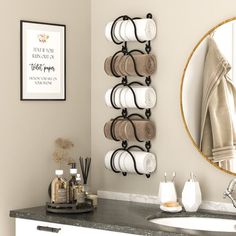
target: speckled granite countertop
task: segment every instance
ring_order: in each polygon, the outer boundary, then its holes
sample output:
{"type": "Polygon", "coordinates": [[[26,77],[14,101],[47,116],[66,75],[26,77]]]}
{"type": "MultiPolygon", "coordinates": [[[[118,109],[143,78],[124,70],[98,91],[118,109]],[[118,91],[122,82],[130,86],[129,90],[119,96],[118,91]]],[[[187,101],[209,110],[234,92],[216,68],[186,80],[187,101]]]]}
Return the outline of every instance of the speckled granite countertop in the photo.
{"type": "Polygon", "coordinates": [[[188,230],[157,225],[146,220],[157,217],[190,216],[220,217],[232,219],[236,219],[236,214],[232,215],[223,215],[223,213],[219,213],[212,215],[214,213],[207,211],[201,211],[193,214],[184,212],[178,213],[167,213],[161,212],[158,205],[113,200],[103,199],[99,199],[98,207],[94,212],[79,214],[55,214],[46,212],[45,206],[10,211],[10,215],[11,217],[56,223],[93,228],[141,235],[155,236],[158,235],[164,236],[175,235],[212,235],[216,236],[229,235],[236,235],[236,233],[208,232],[204,231],[188,230]]]}

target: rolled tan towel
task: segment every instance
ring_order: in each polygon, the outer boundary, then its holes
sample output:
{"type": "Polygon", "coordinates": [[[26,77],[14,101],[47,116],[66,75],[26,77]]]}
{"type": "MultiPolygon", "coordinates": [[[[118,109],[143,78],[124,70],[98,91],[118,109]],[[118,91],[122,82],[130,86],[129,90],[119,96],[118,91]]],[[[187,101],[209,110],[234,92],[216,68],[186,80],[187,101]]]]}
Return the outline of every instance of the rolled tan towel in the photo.
{"type": "Polygon", "coordinates": [[[125,74],[122,74],[124,73],[120,70],[120,66],[122,62],[121,62],[124,56],[122,55],[118,55],[116,58],[116,59],[114,63],[114,67],[113,67],[116,74],[120,76],[125,76],[125,74]]]}
{"type": "MultiPolygon", "coordinates": [[[[132,119],[133,124],[136,128],[136,133],[139,140],[143,141],[147,141],[152,139],[155,137],[156,131],[154,123],[152,121],[145,119],[132,119]]],[[[125,141],[123,140],[132,141],[136,141],[136,136],[135,138],[133,127],[130,121],[126,119],[118,119],[114,124],[114,129],[113,129],[115,137],[120,140],[125,141]]],[[[105,124],[104,129],[105,138],[112,139],[111,133],[110,132],[110,128],[112,123],[112,119],[105,124]]]]}
{"type": "Polygon", "coordinates": [[[125,132],[125,128],[127,120],[125,119],[124,118],[117,128],[117,132],[120,138],[120,140],[124,141],[127,140],[126,133],[125,132]]]}
{"type": "Polygon", "coordinates": [[[104,64],[104,71],[105,71],[107,75],[112,76],[111,69],[110,70],[110,65],[111,61],[110,58],[106,58],[104,64]]]}
{"type": "MultiPolygon", "coordinates": [[[[133,124],[134,123],[136,130],[137,138],[138,136],[139,140],[145,141],[150,140],[154,138],[156,133],[154,122],[151,121],[146,119],[144,120],[136,119],[138,120],[132,120],[133,124]]],[[[125,130],[124,129],[126,136],[127,140],[131,141],[135,141],[136,139],[134,133],[133,127],[131,123],[132,122],[126,121],[125,130]]]]}
{"type": "MultiPolygon", "coordinates": [[[[155,55],[151,54],[140,54],[136,52],[135,51],[132,55],[135,61],[137,72],[141,75],[145,76],[149,76],[153,74],[156,70],[157,66],[156,58],[155,55]]],[[[137,75],[135,71],[134,64],[133,60],[130,55],[117,54],[114,58],[112,67],[116,75],[121,76],[137,76],[137,75]]],[[[106,73],[110,76],[113,76],[110,66],[112,57],[113,56],[106,58],[104,64],[104,69],[106,73]]]]}
{"type": "MultiPolygon", "coordinates": [[[[119,127],[120,125],[123,121],[123,119],[118,119],[114,122],[113,129],[113,133],[116,139],[117,138],[118,140],[122,140],[120,136],[120,129],[119,127]]],[[[106,122],[104,126],[104,134],[107,139],[113,139],[111,133],[111,125],[113,121],[114,120],[109,120],[111,121],[106,122]]]]}
{"type": "Polygon", "coordinates": [[[118,64],[119,71],[122,77],[123,76],[127,76],[128,75],[126,71],[125,70],[125,64],[128,57],[127,55],[123,55],[120,61],[119,62],[119,66],[118,64]]]}
{"type": "MultiPolygon", "coordinates": [[[[133,58],[134,58],[137,70],[137,72],[141,75],[146,76],[150,76],[156,71],[157,65],[156,59],[155,55],[151,54],[132,54],[133,58]]],[[[136,72],[135,71],[133,59],[132,59],[130,55],[126,60],[125,63],[125,70],[128,76],[137,76],[136,72]]]]}
{"type": "MultiPolygon", "coordinates": [[[[117,63],[119,68],[119,71],[122,76],[129,76],[129,75],[125,69],[126,61],[130,56],[128,55],[124,55],[120,56],[123,58],[118,62],[120,63],[117,63]]],[[[137,52],[133,52],[132,55],[139,55],[141,54],[137,52]]]]}
{"type": "MultiPolygon", "coordinates": [[[[114,76],[111,70],[111,63],[112,57],[109,57],[105,59],[104,66],[104,71],[105,71],[107,75],[112,76],[114,76]]],[[[120,56],[119,54],[115,56],[113,60],[112,67],[115,74],[115,75],[119,75],[120,76],[116,71],[115,69],[115,65],[116,61],[119,57],[120,56]]]]}

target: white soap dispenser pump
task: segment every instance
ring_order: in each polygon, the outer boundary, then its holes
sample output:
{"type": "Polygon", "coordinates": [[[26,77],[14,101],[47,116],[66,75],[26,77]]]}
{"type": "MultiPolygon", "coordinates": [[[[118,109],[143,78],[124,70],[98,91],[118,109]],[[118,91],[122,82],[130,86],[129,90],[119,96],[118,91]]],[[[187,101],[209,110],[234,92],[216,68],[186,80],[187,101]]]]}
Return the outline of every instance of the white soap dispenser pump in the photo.
{"type": "Polygon", "coordinates": [[[202,201],[202,199],[200,187],[198,180],[197,182],[196,180],[193,173],[190,173],[190,178],[187,182],[186,180],[182,193],[182,203],[184,207],[187,212],[196,212],[198,209],[202,201]]]}

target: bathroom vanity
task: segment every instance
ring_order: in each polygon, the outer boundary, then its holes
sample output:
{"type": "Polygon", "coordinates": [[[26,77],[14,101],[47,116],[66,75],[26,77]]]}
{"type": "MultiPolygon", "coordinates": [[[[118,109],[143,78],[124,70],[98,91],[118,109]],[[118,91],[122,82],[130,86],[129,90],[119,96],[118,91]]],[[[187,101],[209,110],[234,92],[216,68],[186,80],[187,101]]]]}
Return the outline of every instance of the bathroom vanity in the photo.
{"type": "Polygon", "coordinates": [[[100,199],[99,198],[98,207],[94,212],[81,214],[56,214],[46,212],[46,208],[44,206],[18,210],[14,210],[10,212],[10,216],[16,218],[16,236],[46,236],[55,235],[66,236],[89,235],[103,236],[130,235],[166,236],[169,235],[212,235],[216,236],[229,235],[235,235],[235,232],[218,232],[177,228],[156,224],[148,221],[157,218],[186,217],[206,217],[236,220],[236,214],[232,215],[226,215],[222,213],[217,213],[206,211],[202,211],[195,213],[188,213],[184,212],[176,213],[166,213],[159,210],[159,205],[138,203],[114,200],[100,199]]]}
{"type": "Polygon", "coordinates": [[[18,219],[17,217],[16,222],[16,236],[27,235],[41,236],[52,235],[56,232],[56,235],[65,236],[89,235],[104,236],[117,236],[119,235],[130,236],[134,234],[121,233],[95,229],[74,226],[68,225],[59,224],[51,223],[40,221],[29,220],[23,219],[18,219]]]}

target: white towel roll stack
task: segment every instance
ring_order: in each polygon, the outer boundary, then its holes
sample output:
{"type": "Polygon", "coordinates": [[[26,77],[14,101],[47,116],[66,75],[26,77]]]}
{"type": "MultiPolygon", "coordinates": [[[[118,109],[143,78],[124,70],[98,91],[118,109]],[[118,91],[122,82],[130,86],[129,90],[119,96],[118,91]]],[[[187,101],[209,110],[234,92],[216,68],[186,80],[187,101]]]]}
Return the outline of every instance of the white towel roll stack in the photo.
{"type": "MultiPolygon", "coordinates": [[[[136,87],[132,87],[134,92],[136,96],[137,105],[141,108],[148,109],[148,108],[152,108],[155,106],[156,102],[156,95],[155,91],[152,87],[144,86],[134,86],[136,87]]],[[[132,91],[128,87],[124,87],[120,88],[120,87],[113,91],[113,93],[112,100],[115,105],[116,106],[120,108],[137,108],[134,101],[134,97],[132,91]]],[[[105,97],[105,102],[108,107],[112,107],[111,100],[110,102],[110,97],[112,89],[108,89],[106,92],[105,97]]]]}
{"type": "MultiPolygon", "coordinates": [[[[155,155],[152,153],[141,151],[130,151],[132,154],[135,160],[137,169],[140,173],[145,174],[149,174],[155,171],[157,164],[155,155]]],[[[117,151],[114,157],[114,165],[115,169],[119,171],[132,173],[136,173],[133,160],[131,156],[128,152],[124,151],[120,150],[122,151],[117,151]]],[[[105,166],[106,168],[111,170],[110,162],[112,154],[113,154],[114,150],[107,152],[105,156],[105,166]]]]}
{"type": "MultiPolygon", "coordinates": [[[[126,41],[137,41],[137,40],[135,36],[133,23],[129,20],[119,20],[121,21],[117,21],[114,27],[114,31],[113,32],[115,40],[119,42],[126,41]]],[[[156,25],[154,20],[152,19],[135,19],[134,22],[136,26],[136,30],[139,40],[144,41],[151,40],[155,38],[156,34],[156,25]]],[[[112,41],[111,34],[111,29],[113,22],[108,22],[105,28],[105,34],[106,38],[110,41],[112,41]]]]}

